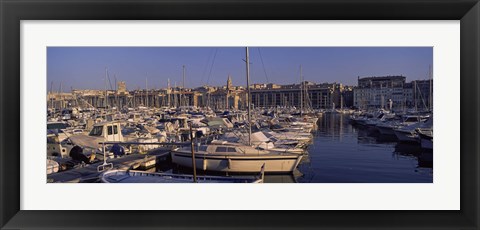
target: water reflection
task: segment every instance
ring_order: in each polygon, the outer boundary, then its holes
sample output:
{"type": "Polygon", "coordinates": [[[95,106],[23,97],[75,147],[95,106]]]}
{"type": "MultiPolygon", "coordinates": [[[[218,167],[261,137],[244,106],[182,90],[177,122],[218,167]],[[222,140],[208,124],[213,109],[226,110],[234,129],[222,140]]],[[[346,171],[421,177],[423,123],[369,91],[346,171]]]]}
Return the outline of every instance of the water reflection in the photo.
{"type": "Polygon", "coordinates": [[[417,167],[422,168],[433,168],[433,153],[434,152],[423,149],[418,145],[405,143],[399,143],[395,145],[395,149],[393,153],[398,157],[399,156],[413,157],[417,159],[417,167]]]}
{"type": "Polygon", "coordinates": [[[299,165],[299,171],[304,174],[296,180],[301,183],[396,183],[432,182],[433,171],[432,166],[433,153],[423,152],[418,144],[407,144],[399,143],[395,136],[381,135],[375,128],[362,126],[354,126],[349,123],[348,115],[338,114],[325,114],[318,120],[318,129],[314,134],[314,142],[308,149],[308,161],[299,165]]]}

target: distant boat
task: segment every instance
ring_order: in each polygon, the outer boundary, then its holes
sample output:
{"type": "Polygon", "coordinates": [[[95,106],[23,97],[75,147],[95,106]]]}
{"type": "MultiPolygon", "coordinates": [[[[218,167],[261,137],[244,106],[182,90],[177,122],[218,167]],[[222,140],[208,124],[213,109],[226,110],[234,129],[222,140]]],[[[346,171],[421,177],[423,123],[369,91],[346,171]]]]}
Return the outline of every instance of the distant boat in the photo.
{"type": "MultiPolygon", "coordinates": [[[[141,171],[127,170],[111,170],[102,174],[101,179],[102,183],[193,183],[193,175],[182,174],[162,173],[153,173],[141,171]]],[[[197,183],[263,183],[263,169],[258,176],[242,176],[236,177],[214,176],[196,176],[197,183]]]]}
{"type": "MultiPolygon", "coordinates": [[[[425,122],[419,121],[410,125],[394,129],[394,132],[397,137],[400,141],[407,142],[418,142],[418,135],[416,131],[417,128],[432,127],[433,125],[433,119],[427,119],[425,122]]],[[[418,117],[418,119],[425,119],[422,117],[418,117]]]]}

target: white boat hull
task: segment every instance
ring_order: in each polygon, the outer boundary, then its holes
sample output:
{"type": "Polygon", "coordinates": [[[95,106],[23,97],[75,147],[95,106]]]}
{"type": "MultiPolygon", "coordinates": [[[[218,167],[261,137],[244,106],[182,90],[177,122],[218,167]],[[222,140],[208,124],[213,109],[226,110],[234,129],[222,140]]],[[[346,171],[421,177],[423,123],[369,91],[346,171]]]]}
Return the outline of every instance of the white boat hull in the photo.
{"type": "MultiPolygon", "coordinates": [[[[195,154],[195,160],[196,168],[200,170],[209,171],[229,172],[248,173],[258,173],[263,164],[265,164],[265,172],[269,172],[284,173],[293,172],[299,163],[303,156],[302,155],[294,156],[285,156],[281,155],[275,156],[267,155],[256,155],[250,156],[246,155],[244,156],[240,155],[236,156],[206,154],[195,154]]],[[[192,159],[190,154],[172,151],[172,162],[182,166],[192,168],[192,159]]]]}

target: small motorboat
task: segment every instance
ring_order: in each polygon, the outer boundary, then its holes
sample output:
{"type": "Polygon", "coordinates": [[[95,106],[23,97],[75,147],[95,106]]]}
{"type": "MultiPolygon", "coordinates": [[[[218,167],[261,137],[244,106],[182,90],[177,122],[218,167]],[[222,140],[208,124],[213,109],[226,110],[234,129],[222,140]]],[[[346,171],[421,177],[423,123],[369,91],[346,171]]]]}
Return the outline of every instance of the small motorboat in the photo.
{"type": "MultiPolygon", "coordinates": [[[[101,182],[104,183],[193,183],[193,175],[184,174],[162,173],[155,173],[142,171],[128,170],[111,170],[104,172],[101,176],[101,182]]],[[[232,176],[196,176],[196,182],[199,183],[263,183],[263,167],[259,176],[240,176],[236,177],[232,176]]]]}

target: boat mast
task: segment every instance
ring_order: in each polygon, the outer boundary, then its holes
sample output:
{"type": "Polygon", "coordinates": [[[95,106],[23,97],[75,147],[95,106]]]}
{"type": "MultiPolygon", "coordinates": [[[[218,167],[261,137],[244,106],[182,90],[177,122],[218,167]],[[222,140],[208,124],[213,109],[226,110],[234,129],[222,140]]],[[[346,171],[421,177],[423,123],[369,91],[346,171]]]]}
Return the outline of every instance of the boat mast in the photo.
{"type": "Polygon", "coordinates": [[[146,107],[148,108],[149,107],[148,98],[148,80],[147,76],[145,81],[146,85],[146,107]]]}
{"type": "Polygon", "coordinates": [[[53,81],[51,81],[50,91],[49,95],[51,104],[51,108],[52,114],[54,109],[52,108],[54,107],[53,104],[53,81]]]}
{"type": "Polygon", "coordinates": [[[430,77],[429,86],[429,106],[430,112],[431,112],[433,108],[432,103],[432,95],[433,97],[432,92],[432,68],[433,67],[429,66],[429,79],[430,77]]]}
{"type": "Polygon", "coordinates": [[[186,106],[185,88],[185,65],[182,66],[183,70],[182,77],[183,75],[182,90],[182,99],[181,106],[186,106]]]}
{"type": "Polygon", "coordinates": [[[417,81],[414,81],[414,101],[415,111],[416,113],[418,109],[417,108],[417,97],[418,99],[417,90],[417,81]]]}
{"type": "Polygon", "coordinates": [[[249,65],[249,50],[247,46],[246,48],[246,68],[247,86],[247,101],[248,105],[247,107],[248,125],[249,133],[248,140],[248,144],[251,146],[251,105],[250,84],[249,65]]]}
{"type": "Polygon", "coordinates": [[[115,74],[114,73],[115,85],[115,102],[114,104],[116,105],[116,109],[118,112],[119,108],[119,103],[118,94],[117,79],[115,74]]]}
{"type": "Polygon", "coordinates": [[[170,93],[170,89],[171,91],[170,86],[170,80],[168,77],[167,86],[167,95],[168,99],[167,97],[168,108],[171,108],[170,93]]]}
{"type": "Polygon", "coordinates": [[[107,80],[108,70],[109,69],[105,68],[105,82],[104,86],[105,94],[105,101],[104,103],[106,104],[104,106],[106,111],[107,108],[107,104],[108,102],[107,95],[107,80]]]}
{"type": "Polygon", "coordinates": [[[303,86],[303,80],[302,71],[302,67],[300,64],[300,79],[301,83],[300,88],[300,114],[303,115],[303,89],[304,91],[303,86]]]}
{"type": "Polygon", "coordinates": [[[197,182],[196,175],[196,162],[194,150],[194,142],[192,126],[192,122],[187,122],[189,123],[190,133],[190,140],[191,148],[192,160],[193,178],[193,182],[195,183],[197,182]]]}
{"type": "Polygon", "coordinates": [[[63,94],[63,82],[60,82],[60,87],[59,94],[61,101],[60,107],[60,111],[62,111],[64,109],[63,94]]]}

